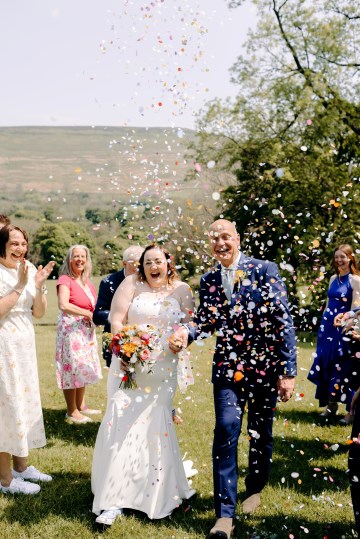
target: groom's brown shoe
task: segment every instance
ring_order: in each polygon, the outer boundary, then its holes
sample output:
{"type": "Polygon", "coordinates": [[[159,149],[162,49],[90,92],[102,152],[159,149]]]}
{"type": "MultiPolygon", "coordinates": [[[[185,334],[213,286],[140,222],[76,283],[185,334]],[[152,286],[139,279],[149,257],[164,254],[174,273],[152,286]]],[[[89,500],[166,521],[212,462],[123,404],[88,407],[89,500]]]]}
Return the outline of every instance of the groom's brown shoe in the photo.
{"type": "Polygon", "coordinates": [[[256,493],[252,495],[245,499],[242,505],[243,511],[243,513],[248,514],[250,514],[256,511],[261,504],[261,497],[260,493],[256,493]]]}
{"type": "Polygon", "coordinates": [[[208,538],[211,539],[230,539],[232,532],[234,529],[233,522],[232,518],[225,517],[217,518],[215,525],[210,531],[208,538]]]}

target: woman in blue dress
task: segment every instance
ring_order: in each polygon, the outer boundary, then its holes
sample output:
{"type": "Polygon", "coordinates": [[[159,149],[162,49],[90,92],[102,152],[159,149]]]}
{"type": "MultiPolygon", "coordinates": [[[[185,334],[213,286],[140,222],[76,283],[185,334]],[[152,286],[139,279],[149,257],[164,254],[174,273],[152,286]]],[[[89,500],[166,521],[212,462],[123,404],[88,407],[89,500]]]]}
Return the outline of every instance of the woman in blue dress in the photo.
{"type": "Polygon", "coordinates": [[[359,271],[351,245],[343,244],[335,249],[334,258],[335,275],[330,278],[327,304],[321,322],[318,334],[316,352],[313,364],[307,378],[317,386],[315,396],[319,401],[319,406],[327,406],[321,415],[325,419],[336,416],[339,402],[345,404],[347,413],[344,418],[339,423],[345,425],[352,423],[353,416],[349,414],[351,402],[354,392],[351,386],[351,379],[353,368],[353,361],[351,357],[350,342],[349,337],[342,333],[342,328],[334,326],[334,319],[336,315],[351,310],[360,305],[360,280],[359,271]]]}

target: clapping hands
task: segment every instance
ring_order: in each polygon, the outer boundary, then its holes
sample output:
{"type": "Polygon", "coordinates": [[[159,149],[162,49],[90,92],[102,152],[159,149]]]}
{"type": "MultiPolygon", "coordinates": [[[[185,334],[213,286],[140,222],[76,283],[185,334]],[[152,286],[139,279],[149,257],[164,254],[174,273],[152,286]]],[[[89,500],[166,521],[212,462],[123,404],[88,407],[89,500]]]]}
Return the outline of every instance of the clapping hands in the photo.
{"type": "Polygon", "coordinates": [[[53,270],[55,263],[54,261],[50,261],[44,268],[41,264],[38,268],[35,277],[35,286],[39,288],[41,288],[50,275],[53,270]]]}
{"type": "Polygon", "coordinates": [[[18,281],[16,287],[16,289],[22,291],[25,287],[27,285],[29,274],[29,267],[27,263],[25,258],[23,258],[20,262],[18,268],[18,281]]]}

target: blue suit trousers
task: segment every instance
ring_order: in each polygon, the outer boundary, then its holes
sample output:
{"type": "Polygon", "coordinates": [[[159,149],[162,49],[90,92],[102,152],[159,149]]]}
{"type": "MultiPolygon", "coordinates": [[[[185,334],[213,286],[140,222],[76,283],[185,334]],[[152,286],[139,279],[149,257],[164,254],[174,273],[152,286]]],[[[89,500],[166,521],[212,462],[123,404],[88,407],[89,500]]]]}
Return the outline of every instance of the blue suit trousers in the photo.
{"type": "Polygon", "coordinates": [[[238,441],[241,429],[245,407],[247,403],[249,444],[249,463],[248,474],[245,480],[246,490],[246,497],[261,492],[268,480],[273,448],[272,427],[277,398],[276,378],[264,385],[254,378],[253,383],[244,379],[238,383],[214,384],[215,423],[213,449],[214,498],[216,518],[225,517],[233,518],[235,514],[237,499],[238,465],[238,441]]]}

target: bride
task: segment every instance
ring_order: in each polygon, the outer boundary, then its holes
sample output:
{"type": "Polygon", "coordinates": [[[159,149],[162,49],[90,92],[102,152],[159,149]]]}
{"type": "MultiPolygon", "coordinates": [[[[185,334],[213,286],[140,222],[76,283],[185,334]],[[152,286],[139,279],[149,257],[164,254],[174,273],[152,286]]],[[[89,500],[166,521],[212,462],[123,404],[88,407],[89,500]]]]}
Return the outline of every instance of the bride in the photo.
{"type": "Polygon", "coordinates": [[[176,325],[190,321],[194,308],[194,301],[190,287],[179,279],[169,254],[162,246],[152,244],[145,249],[139,261],[139,273],[126,278],[117,290],[112,301],[110,319],[113,334],[117,333],[125,324],[151,324],[161,331],[161,347],[150,357],[154,363],[150,372],[142,372],[136,364],[135,371],[137,388],[133,389],[119,388],[122,375],[119,359],[114,356],[109,370],[107,388],[107,409],[98,433],[94,451],[92,470],[93,512],[98,515],[96,522],[110,526],[126,507],[146,513],[150,519],[159,519],[167,516],[186,499],[194,495],[187,482],[172,418],[173,398],[176,389],[178,356],[169,351],[168,340],[176,325]]]}

